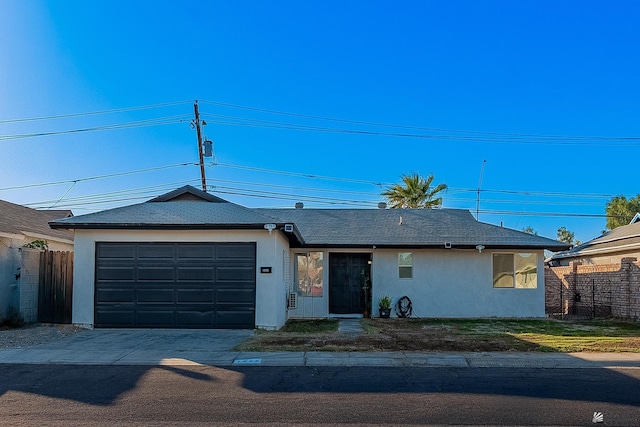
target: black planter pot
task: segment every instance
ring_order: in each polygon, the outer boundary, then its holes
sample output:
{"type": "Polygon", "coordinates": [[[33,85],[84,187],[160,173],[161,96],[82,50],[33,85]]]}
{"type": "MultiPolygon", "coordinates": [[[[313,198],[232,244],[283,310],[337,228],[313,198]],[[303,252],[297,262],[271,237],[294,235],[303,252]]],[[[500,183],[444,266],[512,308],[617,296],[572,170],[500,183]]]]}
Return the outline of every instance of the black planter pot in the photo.
{"type": "Polygon", "coordinates": [[[391,310],[390,308],[388,309],[379,308],[379,314],[380,318],[389,318],[390,316],[391,310]]]}

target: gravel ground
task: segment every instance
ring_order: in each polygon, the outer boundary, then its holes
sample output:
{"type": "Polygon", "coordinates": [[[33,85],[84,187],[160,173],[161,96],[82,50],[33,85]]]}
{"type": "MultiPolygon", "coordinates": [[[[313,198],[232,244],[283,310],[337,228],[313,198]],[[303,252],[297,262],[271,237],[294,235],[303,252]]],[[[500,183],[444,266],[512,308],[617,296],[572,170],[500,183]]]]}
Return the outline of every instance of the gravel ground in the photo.
{"type": "Polygon", "coordinates": [[[86,329],[71,325],[65,324],[36,324],[15,328],[0,328],[0,348],[24,348],[55,341],[74,334],[86,331],[86,329]]]}

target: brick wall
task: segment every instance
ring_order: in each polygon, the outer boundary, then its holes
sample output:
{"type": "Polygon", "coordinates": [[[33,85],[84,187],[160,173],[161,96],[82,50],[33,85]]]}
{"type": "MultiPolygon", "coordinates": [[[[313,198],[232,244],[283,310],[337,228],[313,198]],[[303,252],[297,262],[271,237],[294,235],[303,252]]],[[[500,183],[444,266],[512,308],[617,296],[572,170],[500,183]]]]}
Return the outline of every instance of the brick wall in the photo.
{"type": "Polygon", "coordinates": [[[640,319],[640,264],[636,258],[624,258],[620,263],[614,264],[590,265],[583,265],[579,262],[572,262],[569,266],[555,267],[545,267],[545,298],[546,312],[548,316],[572,315],[596,317],[605,317],[609,316],[632,319],[640,319]]]}

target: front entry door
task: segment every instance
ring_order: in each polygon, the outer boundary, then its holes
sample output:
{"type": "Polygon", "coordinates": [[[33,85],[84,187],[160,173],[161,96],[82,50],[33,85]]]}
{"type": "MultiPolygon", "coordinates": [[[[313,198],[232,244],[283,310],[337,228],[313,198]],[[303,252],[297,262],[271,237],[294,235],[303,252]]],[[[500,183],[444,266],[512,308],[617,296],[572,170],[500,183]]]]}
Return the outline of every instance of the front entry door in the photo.
{"type": "Polygon", "coordinates": [[[366,278],[370,277],[370,254],[346,253],[329,253],[329,308],[331,314],[362,314],[364,309],[364,300],[363,285],[366,278]]]}

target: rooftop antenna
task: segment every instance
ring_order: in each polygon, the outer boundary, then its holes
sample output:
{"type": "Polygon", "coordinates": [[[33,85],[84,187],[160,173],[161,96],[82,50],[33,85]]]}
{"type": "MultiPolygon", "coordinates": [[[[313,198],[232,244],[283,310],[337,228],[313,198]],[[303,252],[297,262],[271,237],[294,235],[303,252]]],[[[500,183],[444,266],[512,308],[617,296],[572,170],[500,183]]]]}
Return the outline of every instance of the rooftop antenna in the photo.
{"type": "Polygon", "coordinates": [[[484,158],[481,165],[481,169],[479,182],[477,190],[476,214],[476,220],[479,220],[479,215],[480,195],[482,182],[485,164],[486,164],[486,160],[484,158]]]}

